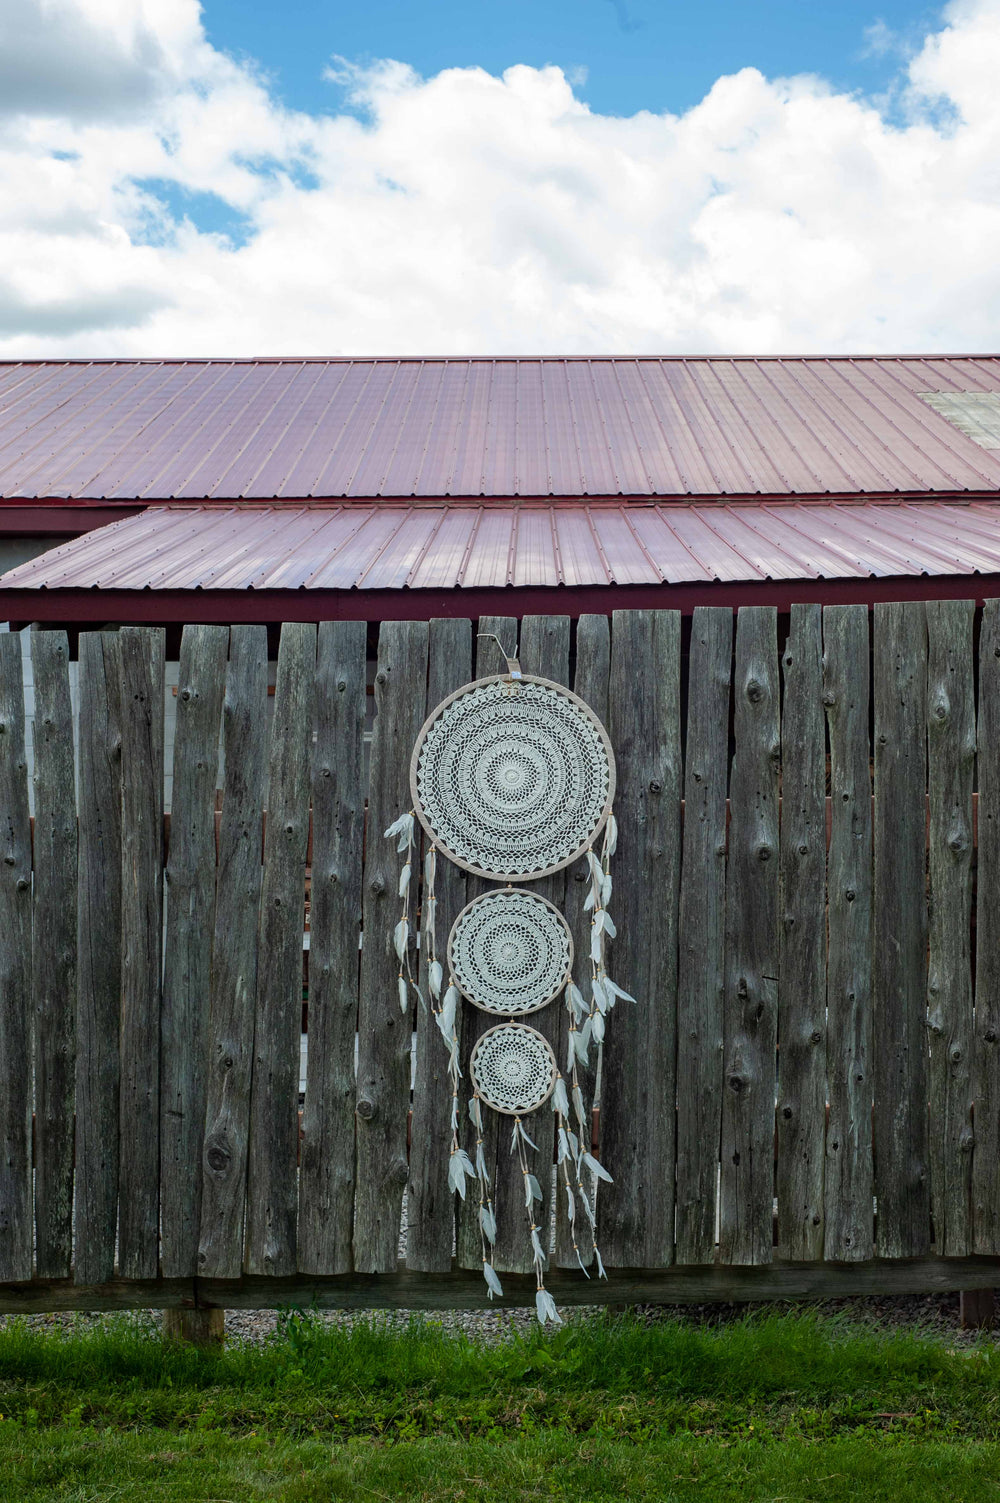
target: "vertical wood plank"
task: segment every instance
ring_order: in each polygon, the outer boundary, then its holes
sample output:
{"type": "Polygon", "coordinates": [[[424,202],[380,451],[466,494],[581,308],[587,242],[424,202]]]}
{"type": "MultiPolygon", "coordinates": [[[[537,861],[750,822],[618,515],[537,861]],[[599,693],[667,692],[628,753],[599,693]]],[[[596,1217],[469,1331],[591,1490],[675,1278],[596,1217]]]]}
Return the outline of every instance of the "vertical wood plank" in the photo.
{"type": "Polygon", "coordinates": [[[35,694],[34,747],[35,822],[34,829],[33,991],[35,1079],[35,1220],[36,1266],[38,1277],[66,1278],[71,1272],[72,1240],[75,1080],[75,1026],[77,975],[77,823],[73,720],[69,675],[69,649],[65,631],[32,631],[30,636],[35,694]]]}
{"type": "Polygon", "coordinates": [[[995,1147],[1000,1140],[1000,600],[985,601],[979,643],[978,789],[978,823],[976,927],[975,1056],[974,1065],[975,1140],[973,1156],[974,1249],[978,1255],[1000,1255],[1000,1155],[995,1147]]]}
{"type": "Polygon", "coordinates": [[[161,1110],[160,1139],[161,1215],[161,1266],[164,1277],[190,1277],[196,1275],[201,1213],[201,1149],[204,1130],[206,1054],[216,871],[215,798],[219,768],[219,744],[229,630],[220,626],[185,626],[181,641],[175,730],[169,852],[165,875],[166,923],[161,1038],[161,1110]]]}
{"type": "MultiPolygon", "coordinates": [[[[475,678],[487,677],[505,671],[505,662],[491,636],[496,636],[507,653],[514,657],[518,649],[518,620],[512,617],[484,616],[479,619],[474,640],[475,678]]],[[[478,1269],[482,1268],[482,1245],[476,1198],[473,1194],[458,1204],[458,1260],[462,1267],[478,1269]]],[[[493,1023],[493,1018],[463,1002],[460,1047],[462,1078],[468,1088],[472,1050],[480,1037],[493,1023]]],[[[489,1110],[483,1112],[483,1150],[488,1167],[496,1163],[502,1133],[501,1118],[489,1110]]],[[[471,901],[496,885],[471,875],[466,880],[466,900],[471,901]]],[[[474,1162],[474,1135],[467,1121],[465,1127],[469,1137],[467,1147],[474,1162]]],[[[517,1226],[523,1226],[523,1212],[517,1226]]],[[[472,1092],[466,1089],[466,1101],[472,1092]]],[[[509,1130],[506,1136],[509,1147],[509,1130]]]]}
{"type": "Polygon", "coordinates": [[[872,832],[869,721],[869,632],[867,607],[860,605],[826,607],[824,611],[824,690],[830,745],[831,828],[828,869],[827,1071],[829,1106],[825,1159],[825,1258],[832,1261],[867,1261],[873,1256],[871,931],[872,913],[872,832]]]}
{"type": "Polygon", "coordinates": [[[813,1261],[822,1258],[824,1239],[824,1150],[826,1102],[826,872],[825,735],[822,670],[822,621],[820,605],[792,605],[789,636],[783,653],[784,696],[781,726],[782,766],[780,834],[781,919],[779,949],[778,1018],[779,1049],[776,1184],[780,1254],[787,1259],[813,1261]]]}
{"type": "Polygon", "coordinates": [[[720,1189],[720,1261],[738,1266],[771,1262],[775,1112],[775,1058],[777,1011],[779,862],[778,853],[779,696],[775,610],[767,607],[746,607],[738,614],[734,684],[736,749],[731,771],[727,911],[724,1077],[720,1189]]]}
{"type": "Polygon", "coordinates": [[[311,623],[285,623],[282,628],[278,660],[271,745],[268,805],[261,898],[248,1162],[246,1272],[279,1276],[290,1276],[296,1268],[298,1117],[303,978],[303,941],[306,857],[308,840],[317,631],[311,623]]]}
{"type": "MultiPolygon", "coordinates": [[[[499,1272],[531,1273],[533,1265],[524,1197],[524,1183],[517,1156],[509,1152],[511,1120],[505,1119],[493,1136],[496,1157],[492,1161],[497,1238],[494,1250],[494,1264],[499,1272]]],[[[569,618],[564,616],[526,616],[522,621],[518,656],[524,673],[536,675],[568,687],[570,634],[569,618]]],[[[522,1118],[525,1131],[538,1148],[533,1160],[543,1199],[533,1210],[543,1247],[548,1251],[552,1210],[551,1171],[554,1155],[554,1121],[550,1103],[546,1103],[540,1110],[522,1118]]],[[[562,911],[565,903],[566,873],[561,871],[530,884],[530,889],[562,911]]],[[[558,1051],[560,1036],[560,1007],[552,1005],[531,1016],[530,1023],[558,1051]]],[[[556,1059],[561,1070],[565,1062],[565,1047],[562,1060],[556,1059]]],[[[487,1027],[497,1021],[488,1017],[487,1027]]]]}
{"type": "Polygon", "coordinates": [[[297,1266],[311,1275],[350,1272],[355,1175],[355,1044],[358,1016],[359,950],[365,794],[363,737],[365,724],[367,628],[365,622],[323,622],[319,626],[315,705],[316,742],[314,758],[312,875],[310,921],[308,1050],[301,1158],[297,1266]]]}
{"type": "Polygon", "coordinates": [[[20,634],[0,633],[0,892],[0,1060],[4,1061],[0,1077],[0,1281],[21,1281],[31,1278],[33,1242],[31,1164],[32,1068],[31,992],[32,910],[31,874],[32,864],[25,742],[25,715],[20,634]]]}
{"type": "Polygon", "coordinates": [[[930,1245],[926,1040],[927,918],[926,891],[926,690],[927,640],[925,606],[918,602],[876,604],[874,615],[874,701],[873,968],[874,1152],[878,1254],[884,1258],[926,1255],[930,1245]]]}
{"type": "Polygon", "coordinates": [[[376,718],[373,730],[363,900],[363,942],[361,968],[357,1089],[357,1176],[354,1230],[354,1262],[358,1272],[384,1272],[396,1269],[403,1193],[407,1178],[406,1130],[410,1095],[411,1015],[400,1014],[397,987],[398,964],[393,945],[393,931],[398,918],[398,860],[394,845],[384,839],[384,830],[410,807],[409,762],[424,716],[427,680],[428,627],[426,622],[383,622],[380,633],[375,685],[376,718]]]}
{"type": "MultiPolygon", "coordinates": [[[[590,706],[602,724],[607,724],[610,669],[610,622],[607,616],[582,615],[577,624],[574,692],[590,706]]],[[[567,870],[564,913],[573,935],[574,949],[574,977],[585,997],[590,998],[590,913],[584,911],[583,905],[589,891],[589,870],[587,860],[581,859],[567,870]]],[[[557,1172],[555,1265],[560,1267],[579,1268],[577,1254],[588,1267],[593,1258],[593,1233],[585,1218],[579,1214],[572,1224],[567,1215],[566,1198],[557,1172]]],[[[560,1070],[565,1070],[569,1028],[564,999],[560,999],[557,1059],[560,1070]]],[[[579,1070],[587,1107],[592,1106],[596,1077],[597,1046],[591,1045],[591,1068],[579,1070]]]]}
{"type": "MultiPolygon", "coordinates": [[[[416,1009],[416,1052],[407,1201],[406,1266],[417,1271],[446,1272],[451,1268],[455,1231],[455,1203],[447,1182],[451,1136],[451,1087],[448,1076],[446,1049],[429,1007],[416,1009]]],[[[456,618],[430,621],[427,703],[428,715],[446,697],[472,678],[472,622],[456,618]]],[[[454,920],[466,901],[467,875],[440,854],[436,866],[436,951],[445,968],[447,942],[454,920]]],[[[427,954],[427,913],[425,901],[422,915],[421,954],[427,954]]],[[[463,1120],[469,1092],[460,1090],[459,1113],[463,1120]]]]}
{"type": "Polygon", "coordinates": [[[122,999],[119,1191],[119,1267],[123,1278],[156,1278],[159,1261],[159,1094],[162,915],[164,669],[165,634],[160,628],[124,627],[121,632],[122,666],[122,999]]]}
{"type": "Polygon", "coordinates": [[[600,1154],[614,1183],[601,1185],[598,1201],[598,1239],[606,1265],[654,1268],[671,1264],[674,1250],[675,1106],[677,959],[682,771],[680,743],[680,614],[675,612],[623,611],[613,615],[608,727],[617,762],[616,811],[620,834],[614,865],[614,916],[619,934],[610,947],[610,973],[636,1000],[635,1005],[619,1000],[608,1021],[602,1068],[600,1154]]]}
{"type": "Polygon", "coordinates": [[[677,1261],[682,1264],[706,1264],[714,1260],[722,1089],[725,928],[725,864],[733,630],[731,609],[700,606],[694,611],[690,646],[682,868],[679,920],[677,1131],[677,1261]]]}
{"type": "Polygon", "coordinates": [[[972,791],[976,741],[973,659],[974,601],[929,601],[926,606],[928,645],[927,720],[929,820],[929,951],[927,997],[928,1012],[931,1181],[935,1252],[946,1257],[966,1256],[971,1248],[972,1088],[973,1007],[971,970],[972,791]]]}
{"type": "Polygon", "coordinates": [[[209,1015],[199,1272],[203,1277],[234,1278],[240,1275],[243,1259],[247,1156],[258,956],[258,924],[261,884],[262,821],[266,759],[267,635],[264,625],[232,627],[223,712],[223,735],[225,778],[220,827],[209,1015]]]}
{"type": "Polygon", "coordinates": [[[117,1222],[119,1152],[122,872],[121,837],[121,655],[119,635],[114,633],[83,633],[79,639],[78,989],[77,993],[75,1238],[74,1277],[79,1284],[97,1284],[113,1278],[117,1222]]]}

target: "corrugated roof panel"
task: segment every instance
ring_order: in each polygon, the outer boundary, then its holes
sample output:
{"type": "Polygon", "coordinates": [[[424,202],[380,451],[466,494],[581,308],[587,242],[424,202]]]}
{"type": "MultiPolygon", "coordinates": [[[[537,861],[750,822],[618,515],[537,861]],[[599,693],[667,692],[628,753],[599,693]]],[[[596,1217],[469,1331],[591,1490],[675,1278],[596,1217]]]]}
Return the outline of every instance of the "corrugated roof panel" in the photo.
{"type": "Polygon", "coordinates": [[[516,586],[535,584],[554,586],[563,583],[552,516],[551,508],[525,508],[519,509],[517,542],[512,571],[512,583],[516,586]]]}
{"type": "Polygon", "coordinates": [[[559,505],[553,506],[552,511],[563,579],[566,584],[583,585],[607,585],[613,582],[591,519],[592,507],[559,505]]]}
{"type": "Polygon", "coordinates": [[[631,525],[626,507],[595,508],[590,510],[590,521],[600,545],[602,554],[612,581],[620,585],[661,583],[664,576],[631,525]]]}
{"type": "Polygon", "coordinates": [[[639,497],[993,493],[1000,491],[1000,451],[981,447],[922,398],[928,393],[1000,393],[1000,357],[858,359],[603,358],[462,360],[319,360],[0,363],[0,494],[13,498],[56,497],[164,500],[208,496],[221,502],[243,499],[463,497],[639,497]]]}
{"type": "Polygon", "coordinates": [[[393,504],[301,505],[174,505],[157,507],[84,535],[8,572],[0,588],[213,589],[323,588],[376,590],[580,586],[811,579],[1000,573],[1000,502],[967,505],[933,501],[903,505],[882,503],[766,505],[529,504],[443,507],[393,504]]]}
{"type": "Polygon", "coordinates": [[[169,486],[178,499],[196,499],[213,496],[220,492],[224,496],[247,489],[249,480],[241,476],[242,484],[221,484],[233,467],[238,465],[247,446],[259,431],[274,422],[281,404],[301,367],[276,365],[269,377],[260,382],[242,383],[229,397],[215,417],[211,432],[199,442],[189,442],[182,456],[178,456],[177,483],[173,484],[166,474],[161,483],[169,486]]]}
{"type": "Polygon", "coordinates": [[[568,474],[552,488],[555,494],[618,495],[621,489],[610,452],[602,414],[594,388],[589,361],[565,361],[568,396],[578,443],[581,467],[576,486],[572,484],[572,475],[568,474]]]}
{"type": "Polygon", "coordinates": [[[466,506],[450,505],[440,509],[438,526],[430,545],[415,565],[407,582],[410,588],[418,589],[429,588],[448,589],[461,586],[464,581],[464,562],[474,535],[480,508],[466,506]]]}
{"type": "MultiPolygon", "coordinates": [[[[405,393],[405,378],[400,380],[401,362],[370,362],[367,378],[357,394],[349,416],[342,426],[337,425],[335,446],[308,494],[317,498],[362,494],[361,490],[354,492],[353,481],[358,468],[370,456],[369,449],[374,433],[378,431],[382,444],[395,442],[401,415],[388,399],[394,388],[405,393]]],[[[381,445],[373,446],[378,453],[381,445]]]]}
{"type": "Polygon", "coordinates": [[[417,463],[437,389],[434,369],[412,363],[399,365],[383,390],[376,408],[376,393],[370,389],[366,394],[367,410],[372,416],[370,434],[361,447],[360,458],[351,473],[342,481],[340,475],[327,475],[325,484],[336,490],[346,490],[349,495],[367,496],[387,493],[387,478],[394,469],[402,472],[404,486],[393,493],[407,496],[412,495],[415,486],[417,463]]]}

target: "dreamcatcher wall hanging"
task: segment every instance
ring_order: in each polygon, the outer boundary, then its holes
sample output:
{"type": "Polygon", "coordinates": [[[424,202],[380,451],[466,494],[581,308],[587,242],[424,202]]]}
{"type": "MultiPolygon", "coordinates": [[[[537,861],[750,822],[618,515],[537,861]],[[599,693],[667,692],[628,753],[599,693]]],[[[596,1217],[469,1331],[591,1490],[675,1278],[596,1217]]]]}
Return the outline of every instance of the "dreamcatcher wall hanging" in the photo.
{"type": "MultiPolygon", "coordinates": [[[[427,996],[448,1053],[452,1096],[449,1188],[465,1199],[469,1179],[477,1182],[484,1277],[491,1297],[503,1291],[492,1260],[498,1225],[483,1145],[484,1109],[512,1118],[511,1152],[517,1154],[523,1178],[526,1216],[537,1286],[536,1310],[541,1323],[560,1319],[544,1283],[548,1230],[534,1220],[542,1192],[529,1155],[537,1151],[521,1120],[549,1102],[555,1116],[557,1173],[572,1227],[581,1214],[595,1230],[595,1181],[611,1177],[589,1151],[590,1115],[578,1074],[592,1044],[601,1048],[607,1015],[618,998],[634,1000],[607,975],[604,943],[616,933],[608,908],[617,830],[612,808],[615,786],[615,758],[605,729],[584,701],[559,685],[521,672],[517,659],[505,656],[506,672],[464,685],[432,711],[418,735],[409,770],[413,808],[387,830],[404,859],[398,886],[403,911],[394,931],[400,1007],[405,1013],[414,982],[409,961],[410,911],[417,820],[430,841],[424,863],[423,905],[427,996]],[[589,998],[572,981],[573,941],[567,921],[554,905],[522,885],[560,870],[585,855],[589,869],[589,998]],[[447,981],[437,947],[435,880],[439,856],[482,878],[504,883],[472,901],[458,914],[446,944],[447,981]],[[479,1038],[471,1054],[468,1111],[475,1141],[471,1156],[460,1146],[458,1014],[462,998],[498,1020],[479,1038]],[[568,1015],[567,1054],[562,1071],[545,1036],[523,1020],[563,996],[568,1015]],[[590,1192],[584,1185],[584,1170],[593,1177],[590,1192]]],[[[593,1249],[599,1276],[606,1276],[596,1241],[593,1249]]],[[[573,1233],[579,1266],[587,1273],[573,1233]]]]}

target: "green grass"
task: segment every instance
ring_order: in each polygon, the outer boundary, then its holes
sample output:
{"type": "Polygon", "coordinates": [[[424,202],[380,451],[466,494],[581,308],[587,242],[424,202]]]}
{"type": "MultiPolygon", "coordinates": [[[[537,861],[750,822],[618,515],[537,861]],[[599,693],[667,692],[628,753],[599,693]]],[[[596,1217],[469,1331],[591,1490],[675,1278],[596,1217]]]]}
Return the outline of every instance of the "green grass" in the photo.
{"type": "Polygon", "coordinates": [[[725,1326],[597,1320],[483,1346],[428,1322],[393,1329],[378,1320],[343,1331],[295,1314],[286,1316],[274,1341],[213,1354],[161,1343],[156,1327],[121,1318],[97,1329],[43,1333],[15,1323],[0,1331],[0,1497],[13,1500],[65,1499],[75,1503],[120,1499],[237,1503],[257,1498],[296,1503],[333,1499],[622,1500],[640,1499],[881,1500],[1000,1500],[1000,1353],[985,1343],[958,1353],[927,1333],[873,1330],[797,1313],[754,1317],[725,1326]]]}

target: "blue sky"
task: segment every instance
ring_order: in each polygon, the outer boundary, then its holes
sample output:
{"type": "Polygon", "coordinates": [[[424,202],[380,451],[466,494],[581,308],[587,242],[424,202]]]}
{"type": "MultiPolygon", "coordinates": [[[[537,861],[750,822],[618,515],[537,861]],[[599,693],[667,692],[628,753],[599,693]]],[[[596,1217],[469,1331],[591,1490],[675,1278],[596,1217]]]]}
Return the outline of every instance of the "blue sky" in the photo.
{"type": "Polygon", "coordinates": [[[0,353],[8,357],[129,355],[885,352],[1000,348],[1000,0],[946,0],[928,7],[888,0],[662,3],[651,0],[444,0],[420,6],[395,0],[357,0],[352,6],[294,0],[0,0],[0,353]]]}
{"type": "Polygon", "coordinates": [[[894,0],[838,0],[826,4],[797,0],[768,3],[714,0],[677,4],[664,0],[433,0],[418,6],[410,0],[358,0],[353,5],[319,0],[206,0],[202,15],[209,39],[220,49],[257,60],[273,78],[275,92],[291,107],[316,112],[340,107],[339,91],[323,80],[324,65],[334,54],[360,65],[387,58],[405,62],[426,78],[444,68],[478,66],[496,74],[517,63],[587,71],[575,92],[602,114],[630,115],[639,109],[680,112],[699,102],[719,76],[750,65],[770,77],[818,72],[836,89],[879,93],[898,69],[901,49],[918,44],[940,9],[894,0]]]}

